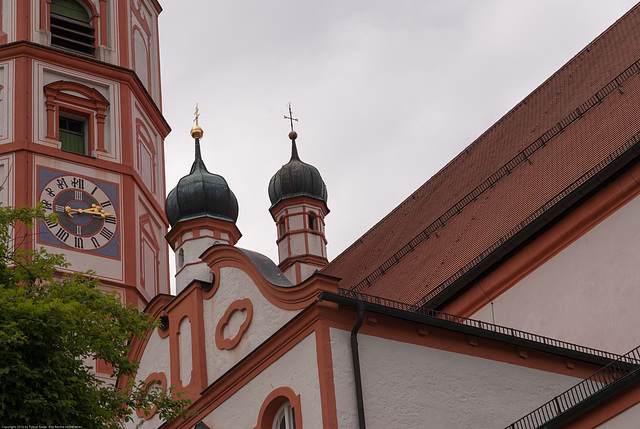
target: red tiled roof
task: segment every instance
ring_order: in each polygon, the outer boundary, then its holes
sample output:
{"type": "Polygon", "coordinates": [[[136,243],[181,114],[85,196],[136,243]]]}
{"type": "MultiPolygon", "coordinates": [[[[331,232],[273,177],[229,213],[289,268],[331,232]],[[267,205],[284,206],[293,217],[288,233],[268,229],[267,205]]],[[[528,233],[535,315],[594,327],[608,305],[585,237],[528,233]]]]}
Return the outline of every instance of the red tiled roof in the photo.
{"type": "Polygon", "coordinates": [[[410,303],[424,302],[425,297],[433,296],[529,223],[553,206],[564,196],[637,142],[640,125],[640,7],[636,6],[515,107],[324,269],[323,273],[342,278],[340,287],[410,303]]]}

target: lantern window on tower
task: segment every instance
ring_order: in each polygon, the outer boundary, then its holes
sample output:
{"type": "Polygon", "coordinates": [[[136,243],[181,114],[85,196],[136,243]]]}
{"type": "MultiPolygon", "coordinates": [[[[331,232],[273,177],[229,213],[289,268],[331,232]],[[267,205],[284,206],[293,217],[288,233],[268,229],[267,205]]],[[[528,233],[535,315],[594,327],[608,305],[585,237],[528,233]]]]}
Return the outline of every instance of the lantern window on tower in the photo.
{"type": "Polygon", "coordinates": [[[310,213],[308,216],[308,220],[309,228],[310,229],[313,231],[317,231],[318,230],[317,219],[316,215],[314,213],[310,213]]]}
{"type": "Polygon", "coordinates": [[[91,55],[95,55],[95,42],[94,29],[91,23],[91,17],[84,6],[75,0],[52,0],[50,7],[50,19],[51,45],[81,53],[91,55]]]}

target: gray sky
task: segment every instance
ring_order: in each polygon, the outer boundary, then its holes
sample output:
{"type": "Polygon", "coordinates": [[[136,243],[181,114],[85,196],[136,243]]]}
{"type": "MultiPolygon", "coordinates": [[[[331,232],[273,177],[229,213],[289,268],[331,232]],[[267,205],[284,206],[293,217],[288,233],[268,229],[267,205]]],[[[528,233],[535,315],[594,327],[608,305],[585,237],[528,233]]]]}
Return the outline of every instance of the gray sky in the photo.
{"type": "Polygon", "coordinates": [[[238,199],[240,214],[237,224],[243,235],[237,246],[257,250],[277,262],[275,225],[268,211],[267,182],[290,157],[289,124],[283,117],[290,101],[296,118],[300,159],[318,168],[328,188],[330,213],[326,219],[329,259],[333,259],[446,164],[451,159],[635,4],[633,0],[321,0],[161,0],[160,33],[164,115],[174,131],[165,139],[167,192],[189,171],[193,158],[193,141],[189,135],[196,101],[200,109],[200,124],[206,132],[202,142],[203,158],[209,170],[225,177],[238,199]]]}

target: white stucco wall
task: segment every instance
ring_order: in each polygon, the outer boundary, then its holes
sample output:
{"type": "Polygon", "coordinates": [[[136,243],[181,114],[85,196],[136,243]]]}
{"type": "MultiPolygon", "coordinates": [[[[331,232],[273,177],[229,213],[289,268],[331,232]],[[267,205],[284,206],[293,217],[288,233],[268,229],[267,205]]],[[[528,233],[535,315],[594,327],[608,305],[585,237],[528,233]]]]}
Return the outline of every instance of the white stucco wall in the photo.
{"type": "MultiPolygon", "coordinates": [[[[251,278],[243,270],[233,267],[221,267],[220,272],[220,283],[218,289],[211,299],[203,300],[208,380],[209,384],[213,382],[272,335],[298,313],[300,310],[285,310],[269,302],[262,294],[251,278]],[[248,327],[237,346],[230,350],[220,350],[215,343],[215,328],[233,301],[250,298],[253,309],[253,317],[248,327]]],[[[245,319],[243,315],[242,320],[233,322],[229,325],[230,331],[245,319]]],[[[234,318],[242,315],[236,312],[234,318]]],[[[232,337],[227,330],[228,339],[232,337]]]]}
{"type": "MultiPolygon", "coordinates": [[[[609,217],[509,290],[494,300],[495,323],[583,345],[618,353],[625,353],[640,344],[640,312],[636,310],[640,302],[640,199],[636,198],[609,217]]],[[[470,317],[492,322],[491,305],[487,306],[470,317]]]]}
{"type": "MultiPolygon", "coordinates": [[[[140,361],[139,369],[136,376],[136,382],[143,381],[151,374],[157,372],[161,372],[165,373],[167,382],[171,385],[170,358],[170,351],[169,338],[161,338],[158,333],[158,329],[155,329],[150,336],[143,355],[140,361]]],[[[149,420],[144,421],[141,427],[145,429],[157,428],[163,423],[157,414],[149,420]]],[[[132,417],[135,420],[126,424],[125,427],[133,429],[143,420],[137,417],[135,411],[132,417]]]]}
{"type": "MultiPolygon", "coordinates": [[[[433,429],[503,428],[580,381],[580,379],[491,360],[358,334],[366,423],[368,429],[383,428],[419,428],[426,427],[433,429]]],[[[339,428],[353,428],[358,427],[350,341],[350,332],[331,328],[332,356],[339,428]]]]}
{"type": "Polygon", "coordinates": [[[239,390],[207,416],[203,416],[202,421],[211,428],[254,428],[257,422],[260,408],[263,402],[270,393],[280,387],[290,387],[295,393],[300,395],[302,418],[302,426],[306,429],[323,429],[316,349],[315,334],[312,333],[295,346],[239,390]]]}

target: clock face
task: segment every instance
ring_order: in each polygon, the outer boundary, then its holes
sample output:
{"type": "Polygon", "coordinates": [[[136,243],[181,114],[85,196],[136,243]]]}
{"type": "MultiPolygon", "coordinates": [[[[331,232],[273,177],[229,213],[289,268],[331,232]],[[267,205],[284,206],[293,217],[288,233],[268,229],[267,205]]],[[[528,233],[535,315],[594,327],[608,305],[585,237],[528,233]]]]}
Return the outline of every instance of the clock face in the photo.
{"type": "Polygon", "coordinates": [[[72,175],[59,175],[41,185],[40,201],[44,206],[47,213],[56,213],[58,222],[47,222],[43,223],[49,235],[43,241],[66,246],[80,250],[91,251],[102,253],[109,248],[113,254],[114,243],[117,252],[117,218],[116,205],[109,196],[111,190],[106,188],[115,186],[81,177],[72,175]]]}

